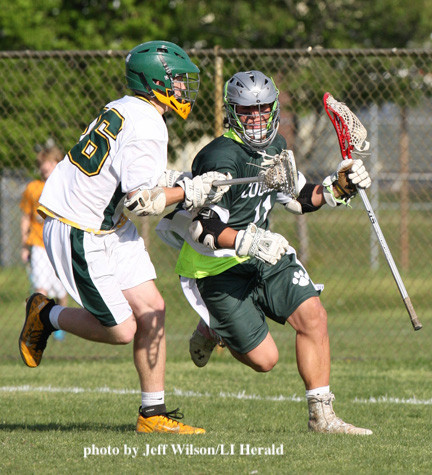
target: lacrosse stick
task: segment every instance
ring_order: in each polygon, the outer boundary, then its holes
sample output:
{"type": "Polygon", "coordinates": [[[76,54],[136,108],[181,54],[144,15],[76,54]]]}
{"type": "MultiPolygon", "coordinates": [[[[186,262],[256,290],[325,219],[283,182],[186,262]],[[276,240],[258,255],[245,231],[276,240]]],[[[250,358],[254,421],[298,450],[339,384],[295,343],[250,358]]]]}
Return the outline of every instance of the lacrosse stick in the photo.
{"type": "Polygon", "coordinates": [[[295,199],[299,196],[298,179],[298,175],[294,155],[291,150],[282,150],[281,153],[275,156],[269,156],[264,153],[262,154],[270,158],[263,161],[262,171],[257,176],[253,177],[236,178],[225,180],[218,180],[213,182],[214,186],[256,183],[262,183],[265,190],[271,190],[282,191],[295,199]]]}
{"type": "MultiPolygon", "coordinates": [[[[352,151],[360,153],[368,150],[370,144],[366,141],[367,131],[360,121],[345,104],[334,99],[332,95],[327,92],[323,98],[325,110],[331,121],[336,131],[343,159],[352,159],[352,151]]],[[[414,330],[419,330],[423,327],[416,314],[388,246],[366,193],[364,189],[358,189],[359,193],[362,199],[370,220],[391,270],[411,320],[414,330]]]]}

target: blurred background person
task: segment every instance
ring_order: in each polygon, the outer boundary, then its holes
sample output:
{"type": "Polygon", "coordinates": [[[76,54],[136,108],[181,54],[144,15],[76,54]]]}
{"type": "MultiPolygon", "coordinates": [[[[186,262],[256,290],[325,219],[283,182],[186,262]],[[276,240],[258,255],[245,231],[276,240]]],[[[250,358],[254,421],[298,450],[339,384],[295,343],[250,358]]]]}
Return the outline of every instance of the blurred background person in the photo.
{"type": "MultiPolygon", "coordinates": [[[[36,179],[28,183],[22,195],[20,206],[22,212],[21,223],[21,260],[27,266],[32,292],[39,292],[51,298],[55,298],[60,305],[67,306],[67,293],[60,281],[57,277],[46,253],[43,241],[43,220],[37,212],[40,196],[47,179],[64,155],[52,139],[48,139],[44,146],[37,145],[35,148],[37,152],[37,163],[41,179],[36,179]]],[[[65,336],[64,330],[57,330],[53,335],[56,340],[63,340],[65,336]]]]}

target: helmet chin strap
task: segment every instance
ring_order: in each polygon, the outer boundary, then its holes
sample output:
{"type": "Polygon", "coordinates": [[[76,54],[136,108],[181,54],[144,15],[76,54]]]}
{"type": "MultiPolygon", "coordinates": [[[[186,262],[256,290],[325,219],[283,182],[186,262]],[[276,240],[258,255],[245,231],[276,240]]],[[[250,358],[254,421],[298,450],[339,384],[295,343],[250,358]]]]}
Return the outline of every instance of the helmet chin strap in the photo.
{"type": "Polygon", "coordinates": [[[191,111],[191,104],[188,102],[183,103],[176,99],[174,95],[170,95],[161,93],[159,91],[153,90],[153,92],[158,101],[172,109],[179,115],[184,119],[188,119],[187,118],[191,111]]]}
{"type": "Polygon", "coordinates": [[[245,128],[245,131],[246,135],[252,139],[258,140],[266,138],[267,134],[267,130],[264,126],[264,128],[258,129],[249,129],[249,130],[245,128]]]}

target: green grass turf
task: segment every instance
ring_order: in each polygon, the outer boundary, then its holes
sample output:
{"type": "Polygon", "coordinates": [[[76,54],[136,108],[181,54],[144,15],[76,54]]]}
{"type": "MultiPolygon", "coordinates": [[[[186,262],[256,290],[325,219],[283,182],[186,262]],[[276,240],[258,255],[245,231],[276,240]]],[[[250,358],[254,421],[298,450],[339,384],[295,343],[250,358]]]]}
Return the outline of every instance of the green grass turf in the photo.
{"type": "Polygon", "coordinates": [[[424,360],[404,364],[378,361],[373,362],[342,360],[333,362],[332,389],[336,395],[335,410],[345,420],[373,430],[374,434],[370,437],[312,434],[307,431],[307,406],[303,399],[304,390],[293,361],[281,362],[269,374],[257,374],[223,354],[214,356],[206,368],[198,369],[189,361],[168,361],[166,380],[166,399],[169,410],[179,406],[185,414],[185,422],[205,427],[208,433],[202,436],[148,435],[135,435],[134,430],[140,398],[133,364],[126,360],[81,362],[44,361],[38,369],[30,369],[15,361],[1,364],[2,384],[0,395],[1,410],[0,437],[0,472],[7,473],[181,473],[188,471],[195,473],[397,473],[416,472],[427,473],[431,471],[432,400],[429,386],[432,370],[424,360]],[[241,455],[242,446],[245,452],[249,443],[249,451],[262,449],[261,455],[241,455]],[[135,458],[125,454],[125,446],[139,450],[135,458]],[[284,454],[264,453],[273,447],[284,454]],[[148,446],[156,455],[144,456],[148,446]],[[174,453],[181,449],[183,454],[174,453]]]}

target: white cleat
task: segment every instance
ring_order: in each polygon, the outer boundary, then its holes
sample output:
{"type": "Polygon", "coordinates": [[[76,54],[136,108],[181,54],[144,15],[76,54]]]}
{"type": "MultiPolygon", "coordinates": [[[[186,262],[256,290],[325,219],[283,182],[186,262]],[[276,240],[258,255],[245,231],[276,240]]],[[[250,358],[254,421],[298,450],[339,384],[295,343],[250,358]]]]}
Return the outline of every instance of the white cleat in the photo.
{"type": "Polygon", "coordinates": [[[309,416],[308,429],[314,432],[333,434],[369,435],[373,433],[371,430],[363,428],[359,428],[345,422],[336,416],[332,406],[332,401],[336,398],[331,392],[326,394],[309,398],[308,397],[309,416]]]}
{"type": "Polygon", "coordinates": [[[197,367],[204,367],[209,360],[214,349],[217,345],[224,346],[222,339],[201,320],[200,321],[196,329],[193,333],[189,341],[189,350],[192,360],[197,367]]]}

